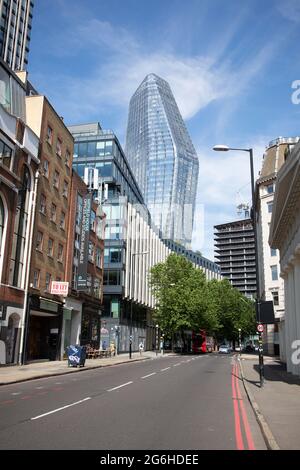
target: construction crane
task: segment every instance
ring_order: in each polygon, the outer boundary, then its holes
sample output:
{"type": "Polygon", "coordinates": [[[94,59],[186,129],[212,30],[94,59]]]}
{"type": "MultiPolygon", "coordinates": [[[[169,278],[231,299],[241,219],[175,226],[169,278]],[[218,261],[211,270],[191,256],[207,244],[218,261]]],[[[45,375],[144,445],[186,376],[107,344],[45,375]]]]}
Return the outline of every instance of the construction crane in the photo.
{"type": "Polygon", "coordinates": [[[243,186],[237,191],[236,196],[236,202],[237,214],[240,218],[243,215],[244,218],[246,219],[250,217],[250,206],[249,202],[245,202],[246,198],[242,195],[241,190],[250,184],[248,182],[247,184],[243,186]]]}

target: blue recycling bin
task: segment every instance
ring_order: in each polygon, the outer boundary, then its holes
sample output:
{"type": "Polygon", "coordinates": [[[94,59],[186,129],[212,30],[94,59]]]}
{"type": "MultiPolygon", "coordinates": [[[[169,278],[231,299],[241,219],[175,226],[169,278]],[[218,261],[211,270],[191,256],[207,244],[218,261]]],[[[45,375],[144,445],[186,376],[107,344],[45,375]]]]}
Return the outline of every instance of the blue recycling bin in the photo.
{"type": "Polygon", "coordinates": [[[82,367],[85,365],[86,355],[86,348],[85,346],[75,345],[71,345],[67,347],[68,366],[71,367],[82,367]]]}

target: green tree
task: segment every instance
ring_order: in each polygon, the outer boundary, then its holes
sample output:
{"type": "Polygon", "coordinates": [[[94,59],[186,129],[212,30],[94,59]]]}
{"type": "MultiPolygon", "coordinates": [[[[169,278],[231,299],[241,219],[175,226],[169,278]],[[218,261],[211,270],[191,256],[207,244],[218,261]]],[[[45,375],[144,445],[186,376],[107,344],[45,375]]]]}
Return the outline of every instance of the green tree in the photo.
{"type": "Polygon", "coordinates": [[[177,332],[181,332],[183,337],[183,330],[193,330],[206,329],[210,330],[216,327],[217,321],[213,311],[208,310],[208,285],[203,271],[194,267],[192,263],[185,258],[175,254],[171,254],[164,263],[159,263],[151,269],[150,276],[150,282],[153,293],[156,299],[156,305],[155,318],[164,332],[170,336],[177,332]]]}

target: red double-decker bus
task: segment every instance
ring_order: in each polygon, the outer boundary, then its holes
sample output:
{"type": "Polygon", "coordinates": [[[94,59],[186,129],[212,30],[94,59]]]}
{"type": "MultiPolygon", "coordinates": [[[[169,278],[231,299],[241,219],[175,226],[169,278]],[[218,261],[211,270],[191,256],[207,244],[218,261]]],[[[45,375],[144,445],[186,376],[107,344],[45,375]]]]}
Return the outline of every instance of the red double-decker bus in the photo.
{"type": "Polygon", "coordinates": [[[191,343],[193,353],[203,353],[212,352],[213,350],[214,340],[213,342],[213,337],[209,336],[207,336],[205,330],[201,330],[198,332],[193,331],[192,334],[192,345],[191,343]]]}

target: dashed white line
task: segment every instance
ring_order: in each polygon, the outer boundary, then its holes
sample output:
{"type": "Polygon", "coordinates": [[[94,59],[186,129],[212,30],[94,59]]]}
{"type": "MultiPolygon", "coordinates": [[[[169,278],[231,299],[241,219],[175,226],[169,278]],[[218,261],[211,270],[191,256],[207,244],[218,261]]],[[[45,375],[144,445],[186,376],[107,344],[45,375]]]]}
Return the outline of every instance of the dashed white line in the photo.
{"type": "Polygon", "coordinates": [[[177,363],[172,366],[174,367],[179,366],[181,363],[177,363]]]}
{"type": "Polygon", "coordinates": [[[107,390],[108,392],[113,391],[126,386],[133,383],[131,380],[130,382],[128,382],[124,384],[118,386],[107,390]]]}
{"type": "Polygon", "coordinates": [[[91,397],[88,397],[76,402],[59,408],[46,413],[40,415],[35,417],[31,418],[31,420],[36,420],[51,414],[61,411],[65,409],[82,403],[86,401],[91,399],[91,397]]]}
{"type": "Polygon", "coordinates": [[[151,373],[140,378],[143,379],[147,378],[156,374],[156,372],[152,372],[154,373],[151,373]]]}
{"type": "Polygon", "coordinates": [[[11,395],[16,396],[21,394],[21,392],[13,392],[15,393],[11,393],[11,395]]]}
{"type": "Polygon", "coordinates": [[[171,368],[172,367],[167,367],[163,369],[161,369],[161,371],[165,371],[171,368]]]}

